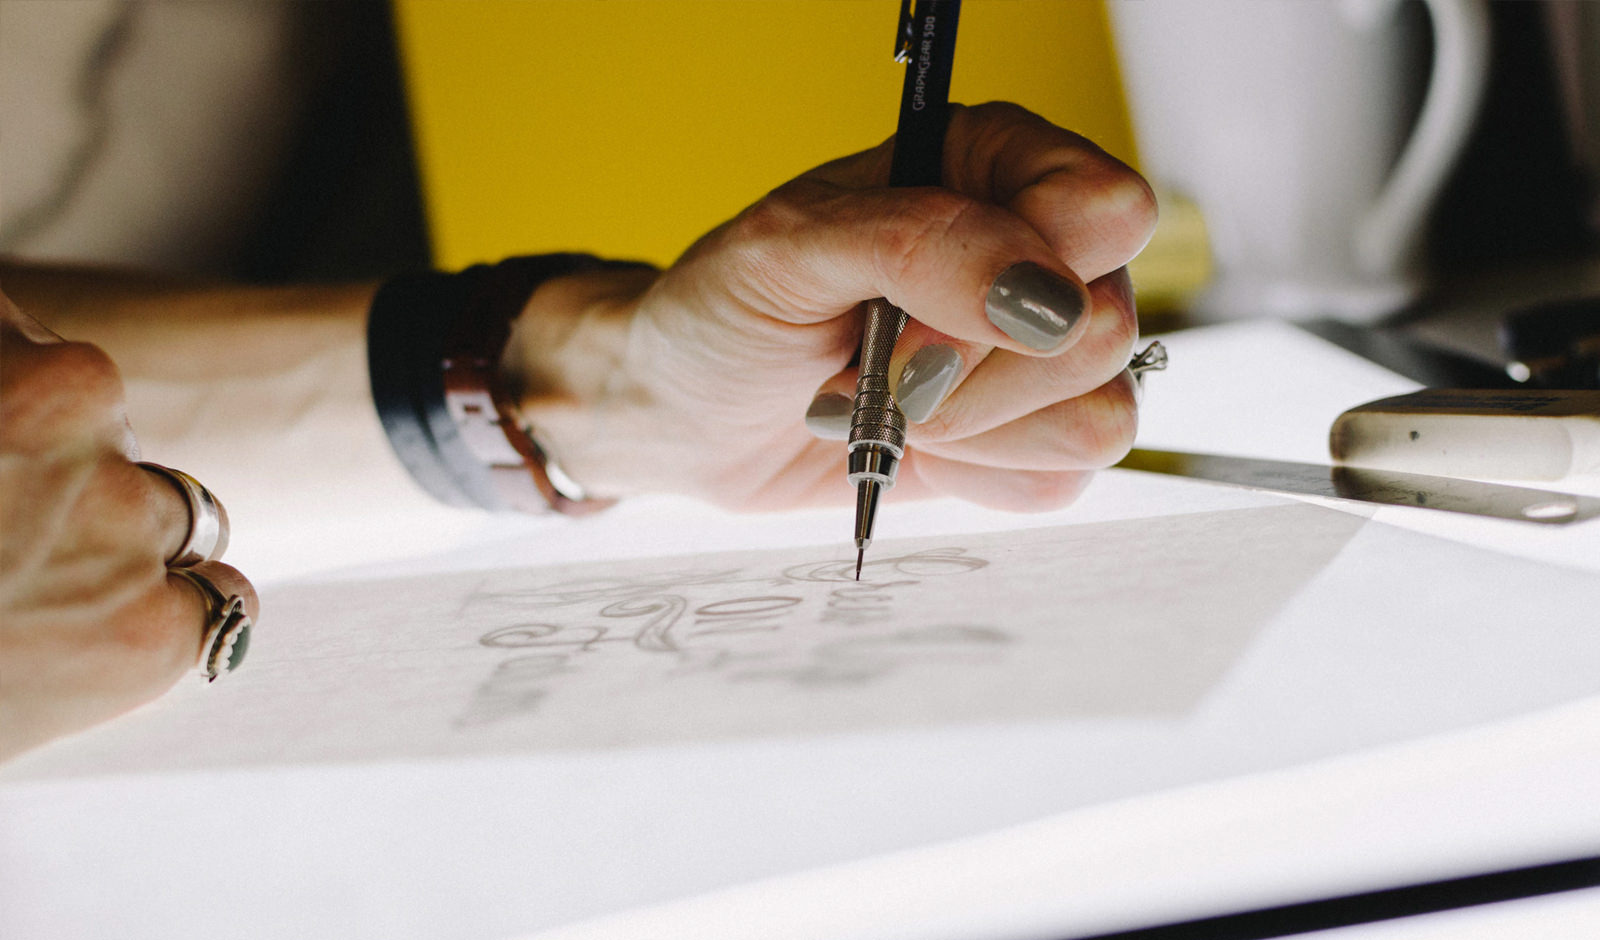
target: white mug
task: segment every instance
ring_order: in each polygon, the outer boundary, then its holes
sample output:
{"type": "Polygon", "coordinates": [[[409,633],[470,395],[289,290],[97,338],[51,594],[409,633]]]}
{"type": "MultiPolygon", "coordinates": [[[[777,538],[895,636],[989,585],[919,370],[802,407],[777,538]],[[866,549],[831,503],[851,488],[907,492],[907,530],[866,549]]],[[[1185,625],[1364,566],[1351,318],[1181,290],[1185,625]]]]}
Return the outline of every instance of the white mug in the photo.
{"type": "Polygon", "coordinates": [[[1368,321],[1400,308],[1420,291],[1422,235],[1429,211],[1480,110],[1488,65],[1489,27],[1486,0],[1426,0],[1435,39],[1434,61],[1417,119],[1408,122],[1413,62],[1397,0],[1113,0],[1110,10],[1143,169],[1158,188],[1181,192],[1201,208],[1213,257],[1214,279],[1193,305],[1202,318],[1337,316],[1368,321]]]}
{"type": "Polygon", "coordinates": [[[1600,235],[1600,4],[1587,0],[1564,0],[1545,4],[1547,27],[1574,160],[1586,182],[1587,216],[1590,229],[1600,235]]]}

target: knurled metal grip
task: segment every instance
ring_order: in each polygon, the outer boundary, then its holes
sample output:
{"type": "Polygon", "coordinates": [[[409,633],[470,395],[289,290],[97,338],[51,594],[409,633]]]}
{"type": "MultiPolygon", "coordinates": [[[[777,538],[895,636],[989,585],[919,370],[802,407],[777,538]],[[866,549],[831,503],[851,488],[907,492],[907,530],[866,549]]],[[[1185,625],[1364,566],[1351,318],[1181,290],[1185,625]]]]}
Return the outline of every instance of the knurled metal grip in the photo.
{"type": "Polygon", "coordinates": [[[907,320],[907,314],[884,299],[868,301],[858,383],[848,444],[850,456],[849,477],[851,483],[857,483],[862,476],[879,480],[885,487],[893,485],[896,466],[904,451],[906,421],[890,390],[888,378],[889,362],[896,342],[907,320]]]}

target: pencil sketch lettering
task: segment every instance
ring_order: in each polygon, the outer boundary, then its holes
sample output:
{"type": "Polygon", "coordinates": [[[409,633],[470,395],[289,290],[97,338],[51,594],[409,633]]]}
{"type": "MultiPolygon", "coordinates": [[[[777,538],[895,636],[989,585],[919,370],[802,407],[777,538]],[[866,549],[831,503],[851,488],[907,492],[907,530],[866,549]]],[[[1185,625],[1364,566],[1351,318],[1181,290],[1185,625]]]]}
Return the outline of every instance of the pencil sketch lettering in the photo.
{"type": "MultiPolygon", "coordinates": [[[[1310,602],[1345,589],[1341,578],[1372,575],[1334,562],[1366,523],[1361,516],[1296,504],[879,542],[855,582],[855,551],[846,545],[533,564],[523,559],[366,581],[338,579],[266,588],[273,624],[249,670],[220,693],[191,698],[183,691],[84,736],[83,766],[141,768],[279,765],[495,754],[540,755],[760,741],[747,755],[788,768],[798,755],[862,753],[884,731],[909,734],[899,746],[921,749],[950,728],[1081,728],[1086,754],[1127,755],[1127,767],[1144,766],[1168,747],[1179,724],[1212,725],[1247,681],[1266,707],[1294,708],[1302,684],[1326,679],[1298,629],[1320,629],[1331,643],[1361,646],[1349,667],[1366,669],[1380,650],[1431,669],[1408,635],[1317,610],[1310,602]],[[836,736],[853,738],[846,750],[785,751],[783,741],[836,736]],[[1123,734],[1144,734],[1126,751],[1095,751],[1123,734]],[[1281,672],[1256,672],[1276,656],[1281,672]]],[[[1240,718],[1242,734],[1258,730],[1254,706],[1240,718]]],[[[1411,670],[1388,669],[1385,674],[1406,681],[1411,670]]]]}
{"type": "Polygon", "coordinates": [[[570,580],[516,590],[481,590],[468,597],[461,612],[465,622],[493,626],[478,637],[480,647],[518,652],[493,664],[455,723],[464,729],[535,714],[568,677],[610,667],[621,656],[650,655],[662,679],[712,676],[731,683],[774,682],[798,688],[869,683],[918,664],[981,660],[1009,639],[998,627],[967,624],[896,625],[896,599],[920,584],[982,569],[989,563],[960,548],[936,548],[872,560],[855,580],[853,559],[792,565],[772,574],[746,569],[685,570],[637,577],[570,580]]]}
{"type": "Polygon", "coordinates": [[[957,625],[947,625],[925,628],[912,628],[885,635],[853,636],[823,643],[814,649],[809,661],[791,667],[746,669],[732,674],[735,680],[786,680],[800,686],[819,686],[868,683],[912,663],[951,662],[979,663],[993,658],[994,647],[1011,640],[1004,632],[993,628],[957,625]]]}
{"type": "Polygon", "coordinates": [[[571,668],[564,656],[552,654],[529,654],[507,658],[498,663],[488,679],[480,685],[475,694],[472,708],[458,719],[458,725],[465,727],[490,723],[505,717],[532,712],[547,693],[545,684],[552,677],[571,668]]]}

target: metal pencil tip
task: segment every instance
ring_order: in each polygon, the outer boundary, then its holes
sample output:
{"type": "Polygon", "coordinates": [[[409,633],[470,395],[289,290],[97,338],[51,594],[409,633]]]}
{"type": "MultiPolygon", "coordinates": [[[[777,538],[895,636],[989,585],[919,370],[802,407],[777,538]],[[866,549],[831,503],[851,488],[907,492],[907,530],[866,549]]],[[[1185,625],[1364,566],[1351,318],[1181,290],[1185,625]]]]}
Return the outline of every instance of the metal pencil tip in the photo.
{"type": "Polygon", "coordinates": [[[864,549],[858,549],[858,557],[855,572],[855,580],[859,581],[861,576],[862,567],[864,558],[864,549]]]}

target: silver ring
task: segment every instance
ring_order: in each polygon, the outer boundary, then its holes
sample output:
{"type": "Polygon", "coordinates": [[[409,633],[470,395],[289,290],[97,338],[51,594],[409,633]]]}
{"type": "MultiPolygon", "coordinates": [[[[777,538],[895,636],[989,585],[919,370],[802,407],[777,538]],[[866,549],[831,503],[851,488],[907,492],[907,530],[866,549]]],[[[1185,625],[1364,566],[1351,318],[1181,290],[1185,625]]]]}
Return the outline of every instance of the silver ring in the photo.
{"type": "Polygon", "coordinates": [[[237,669],[245,657],[253,623],[244,607],[242,595],[226,596],[207,578],[190,567],[170,568],[170,573],[184,577],[199,589],[207,604],[207,619],[198,666],[198,674],[208,682],[237,669]]]}
{"type": "Polygon", "coordinates": [[[1169,362],[1168,354],[1164,346],[1158,341],[1152,341],[1144,350],[1133,356],[1127,368],[1138,379],[1142,381],[1145,372],[1166,370],[1169,362]]]}
{"type": "Polygon", "coordinates": [[[189,530],[183,543],[166,563],[169,567],[180,568],[221,557],[229,543],[229,528],[226,511],[208,489],[187,473],[152,462],[139,462],[139,466],[163,476],[174,484],[184,496],[189,510],[189,530]]]}

